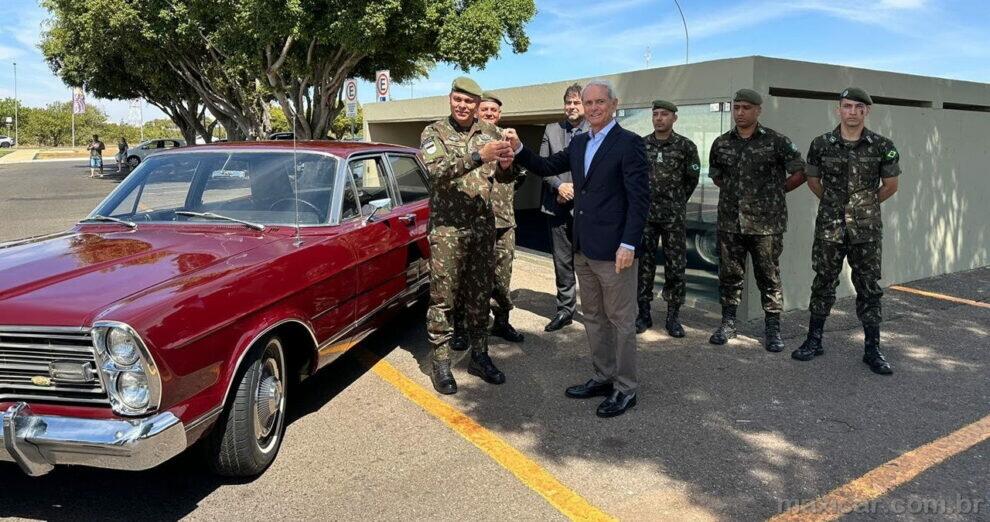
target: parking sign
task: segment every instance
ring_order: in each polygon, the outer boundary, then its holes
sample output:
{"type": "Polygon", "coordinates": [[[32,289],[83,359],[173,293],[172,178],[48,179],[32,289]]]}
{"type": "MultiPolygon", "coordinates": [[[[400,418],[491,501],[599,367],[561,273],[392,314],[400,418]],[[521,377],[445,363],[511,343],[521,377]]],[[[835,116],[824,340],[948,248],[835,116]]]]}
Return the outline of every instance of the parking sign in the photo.
{"type": "Polygon", "coordinates": [[[345,80],[343,87],[346,112],[346,116],[350,118],[356,117],[357,113],[357,83],[356,79],[350,78],[345,80]]]}
{"type": "Polygon", "coordinates": [[[382,70],[376,72],[376,92],[378,101],[388,101],[390,92],[390,70],[382,70]]]}

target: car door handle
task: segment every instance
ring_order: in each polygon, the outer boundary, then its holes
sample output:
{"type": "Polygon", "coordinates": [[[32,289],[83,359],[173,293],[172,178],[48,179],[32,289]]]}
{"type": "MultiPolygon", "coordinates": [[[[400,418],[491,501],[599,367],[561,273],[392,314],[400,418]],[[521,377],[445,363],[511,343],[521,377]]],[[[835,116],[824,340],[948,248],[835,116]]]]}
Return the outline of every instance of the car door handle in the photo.
{"type": "Polygon", "coordinates": [[[410,226],[414,225],[416,222],[416,214],[408,214],[404,215],[398,216],[398,220],[407,225],[410,226]]]}

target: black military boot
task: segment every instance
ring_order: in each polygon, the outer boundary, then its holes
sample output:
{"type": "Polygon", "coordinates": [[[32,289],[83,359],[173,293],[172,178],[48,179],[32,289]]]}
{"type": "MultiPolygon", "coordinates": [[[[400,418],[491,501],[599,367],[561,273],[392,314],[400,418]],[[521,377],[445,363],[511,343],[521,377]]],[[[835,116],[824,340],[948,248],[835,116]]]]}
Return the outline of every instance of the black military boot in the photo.
{"type": "Polygon", "coordinates": [[[665,325],[665,328],[669,336],[676,338],[681,338],[685,336],[685,332],[683,327],[679,321],[678,315],[679,313],[679,304],[672,303],[668,303],[665,325]]]}
{"type": "Polygon", "coordinates": [[[455,331],[451,339],[450,344],[450,348],[455,351],[464,351],[468,349],[468,340],[466,334],[461,330],[455,328],[455,331]]]}
{"type": "Polygon", "coordinates": [[[448,395],[453,394],[457,392],[457,386],[456,381],[451,371],[451,361],[448,359],[442,359],[433,358],[432,363],[432,370],[430,375],[433,386],[438,393],[448,395]]]}
{"type": "Polygon", "coordinates": [[[716,345],[724,345],[731,339],[735,338],[737,334],[735,324],[737,307],[734,305],[726,305],[722,307],[722,319],[720,325],[710,337],[709,342],[716,345]]]}
{"type": "Polygon", "coordinates": [[[781,352],[784,348],[784,344],[781,338],[780,321],[780,317],[779,313],[767,313],[765,316],[765,349],[770,352],[781,352]]]}
{"type": "Polygon", "coordinates": [[[494,322],[491,331],[491,335],[499,337],[511,342],[523,342],[524,336],[515,329],[509,322],[509,312],[500,312],[495,314],[494,322]]]}
{"type": "Polygon", "coordinates": [[[639,311],[635,323],[636,330],[637,334],[641,334],[651,327],[653,326],[651,314],[651,307],[649,301],[638,301],[639,311]]]}
{"type": "Polygon", "coordinates": [[[808,361],[816,357],[824,354],[824,349],[822,344],[824,327],[826,317],[812,314],[809,323],[809,331],[806,339],[797,350],[793,351],[791,355],[793,359],[801,361],[808,361]]]}
{"type": "Polygon", "coordinates": [[[504,373],[497,368],[488,354],[487,345],[487,338],[480,340],[472,339],[472,344],[478,344],[478,346],[472,346],[472,350],[468,367],[468,373],[475,376],[479,377],[488,383],[498,385],[503,384],[506,379],[504,373]]]}
{"type": "Polygon", "coordinates": [[[880,328],[879,324],[864,324],[865,344],[865,352],[863,358],[863,362],[867,364],[874,373],[882,375],[889,375],[893,373],[891,367],[880,350],[880,328]]]}

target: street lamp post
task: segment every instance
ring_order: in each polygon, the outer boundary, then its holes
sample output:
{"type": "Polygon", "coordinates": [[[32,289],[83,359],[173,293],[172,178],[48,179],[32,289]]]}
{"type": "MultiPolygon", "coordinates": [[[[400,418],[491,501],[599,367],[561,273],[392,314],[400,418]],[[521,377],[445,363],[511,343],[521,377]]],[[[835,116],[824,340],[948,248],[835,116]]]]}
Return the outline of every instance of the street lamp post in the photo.
{"type": "Polygon", "coordinates": [[[682,19],[684,29],[685,37],[685,64],[689,64],[689,41],[688,28],[685,17],[678,0],[673,0],[676,7],[682,19]]]}
{"type": "Polygon", "coordinates": [[[19,136],[19,122],[18,118],[19,106],[19,102],[17,92],[17,76],[16,61],[13,61],[14,89],[15,113],[14,118],[15,134],[15,138],[14,142],[16,146],[20,147],[19,136]]]}

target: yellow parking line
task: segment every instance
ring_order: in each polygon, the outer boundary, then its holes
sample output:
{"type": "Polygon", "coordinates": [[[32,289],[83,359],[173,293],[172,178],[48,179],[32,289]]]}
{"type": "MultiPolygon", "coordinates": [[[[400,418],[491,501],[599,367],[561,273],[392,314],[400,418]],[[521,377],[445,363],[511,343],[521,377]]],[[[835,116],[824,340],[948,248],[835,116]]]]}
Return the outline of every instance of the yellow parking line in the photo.
{"type": "Polygon", "coordinates": [[[396,388],[410,400],[438,419],[481,450],[514,475],[524,484],[544,498],[555,508],[571,520],[590,521],[610,521],[615,519],[589,503],[578,494],[563,484],[542,467],[500,438],[407,377],[386,361],[381,360],[371,368],[379,377],[396,388]]]}
{"type": "Polygon", "coordinates": [[[771,518],[770,522],[791,521],[827,521],[834,520],[856,509],[887,494],[896,488],[911,481],[921,473],[974,446],[990,439],[990,415],[989,415],[950,434],[902,455],[872,470],[861,477],[850,482],[807,504],[803,503],[785,512],[771,518]]]}
{"type": "Polygon", "coordinates": [[[895,290],[947,301],[961,304],[990,309],[990,303],[983,302],[941,294],[897,285],[893,285],[888,288],[895,290]]]}

